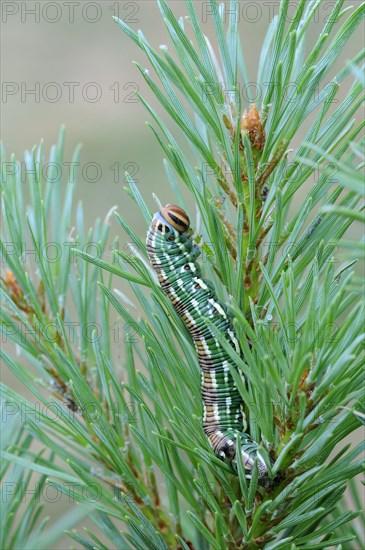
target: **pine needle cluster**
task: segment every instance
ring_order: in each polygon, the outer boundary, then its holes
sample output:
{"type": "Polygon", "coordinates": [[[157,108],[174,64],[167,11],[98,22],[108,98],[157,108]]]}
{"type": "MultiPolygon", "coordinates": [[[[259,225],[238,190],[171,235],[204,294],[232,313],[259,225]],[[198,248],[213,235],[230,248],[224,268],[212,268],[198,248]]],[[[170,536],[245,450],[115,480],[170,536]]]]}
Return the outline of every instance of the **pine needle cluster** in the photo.
{"type": "MultiPolygon", "coordinates": [[[[323,549],[360,550],[364,545],[359,477],[364,468],[364,445],[348,439],[364,424],[364,309],[362,281],[354,263],[364,259],[364,244],[350,240],[347,232],[353,222],[364,222],[362,169],[364,164],[363,124],[354,118],[363,102],[363,50],[339,70],[328,86],[328,75],[337,65],[339,56],[363,19],[364,4],[349,10],[338,0],[310,48],[305,39],[321,0],[300,0],[288,24],[289,0],[281,0],[279,13],[270,24],[261,52],[256,83],[265,91],[260,104],[242,101],[241,87],[250,88],[234,3],[227,9],[211,0],[208,8],[214,23],[216,46],[205,36],[192,0],[186,0],[186,18],[175,17],[172,2],[157,2],[174,50],[154,48],[140,30],[136,33],[118,18],[115,23],[140,47],[154,75],[137,62],[136,66],[177,131],[173,132],[152,106],[140,97],[152,121],[151,128],[164,153],[167,180],[176,203],[186,208],[183,184],[196,204],[196,240],[204,254],[204,275],[214,283],[218,296],[232,311],[243,358],[229,350],[249,384],[233,373],[246,407],[247,430],[259,444],[274,483],[264,488],[258,482],[256,469],[248,481],[240,469],[237,476],[213,454],[201,428],[200,367],[188,332],[159,286],[147,258],[144,239],[115,211],[123,233],[135,244],[135,254],[120,249],[115,239],[113,261],[106,261],[110,213],[86,232],[82,204],[73,209],[74,181],[65,182],[55,173],[43,182],[44,144],[25,154],[27,185],[22,184],[18,161],[2,152],[2,253],[5,265],[1,280],[3,342],[2,361],[33,398],[2,384],[2,415],[7,428],[2,439],[2,500],[0,548],[48,548],[65,532],[84,548],[209,550],[263,548],[267,550],[323,549]],[[72,510],[50,527],[41,519],[43,491],[49,485],[72,502],[72,510]],[[115,358],[112,327],[116,313],[123,327],[124,363],[115,358]],[[120,278],[129,282],[132,299],[114,289],[120,278]],[[24,500],[34,475],[40,475],[36,493],[24,500]],[[49,260],[49,243],[68,246],[49,260]],[[93,524],[82,533],[72,528],[86,517],[93,524]],[[98,242],[98,254],[91,254],[89,244],[98,242]],[[348,90],[342,100],[337,98],[344,87],[348,90]],[[139,319],[134,304],[143,312],[139,319]]],[[[136,203],[148,229],[152,216],[149,198],[127,174],[128,196],[136,203]]],[[[49,165],[63,163],[64,130],[50,152],[49,165]]],[[[72,162],[77,162],[81,150],[77,148],[72,162]]]]}

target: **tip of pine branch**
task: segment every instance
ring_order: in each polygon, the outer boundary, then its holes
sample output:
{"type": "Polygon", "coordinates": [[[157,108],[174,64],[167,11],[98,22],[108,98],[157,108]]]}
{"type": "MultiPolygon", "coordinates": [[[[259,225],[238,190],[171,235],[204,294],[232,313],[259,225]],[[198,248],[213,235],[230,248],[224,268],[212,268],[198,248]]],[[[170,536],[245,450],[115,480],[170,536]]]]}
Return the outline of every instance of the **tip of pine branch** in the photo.
{"type": "Polygon", "coordinates": [[[263,150],[265,142],[265,134],[263,125],[261,121],[260,115],[257,109],[256,104],[251,104],[249,110],[245,110],[241,118],[241,132],[246,132],[253,146],[259,150],[263,150]]]}

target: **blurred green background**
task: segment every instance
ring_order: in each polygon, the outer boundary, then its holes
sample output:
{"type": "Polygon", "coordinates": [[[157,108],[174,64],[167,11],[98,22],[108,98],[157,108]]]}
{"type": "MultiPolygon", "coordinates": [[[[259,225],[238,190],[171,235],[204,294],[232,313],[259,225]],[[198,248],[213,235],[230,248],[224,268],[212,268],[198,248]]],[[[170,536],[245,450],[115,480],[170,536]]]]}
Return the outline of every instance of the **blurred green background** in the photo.
{"type": "MultiPolygon", "coordinates": [[[[162,115],[172,131],[176,130],[154,100],[142,77],[131,61],[137,61],[148,68],[143,52],[123,34],[112,19],[113,15],[119,16],[135,30],[141,29],[152,45],[171,44],[155,0],[139,1],[105,1],[95,2],[81,1],[1,2],[1,51],[2,105],[1,136],[8,154],[14,152],[18,159],[23,160],[23,152],[44,139],[46,158],[50,147],[56,140],[61,123],[66,125],[66,139],[65,160],[70,161],[74,147],[81,141],[83,147],[74,204],[83,200],[86,225],[91,226],[96,217],[104,217],[113,205],[118,205],[118,210],[143,238],[146,226],[136,207],[123,190],[125,169],[129,171],[150,208],[155,209],[151,193],[156,193],[163,203],[174,201],[163,167],[163,153],[145,122],[150,118],[133,94],[136,89],[162,115]]],[[[250,81],[255,82],[261,47],[270,22],[279,9],[279,1],[241,1],[237,3],[242,43],[250,81]]],[[[363,32],[361,27],[347,45],[327,81],[357,52],[363,40],[363,32]]],[[[324,1],[314,18],[311,30],[311,39],[315,42],[335,1],[324,1]]],[[[207,2],[196,1],[196,7],[205,33],[214,45],[213,28],[207,2]]],[[[47,504],[47,514],[56,517],[69,506],[65,498],[51,506],[47,504]]],[[[184,16],[186,12],[184,1],[174,0],[169,3],[177,16],[184,16]]],[[[338,101],[345,96],[351,79],[347,79],[341,86],[338,101]]],[[[361,233],[361,228],[354,226],[347,237],[357,238],[361,233]]],[[[298,2],[290,1],[289,18],[293,14],[298,2]]],[[[119,230],[117,223],[112,222],[111,239],[119,230]]],[[[68,547],[70,543],[64,539],[56,548],[68,547]]],[[[305,189],[296,198],[297,204],[303,199],[305,189]]],[[[345,6],[357,4],[356,0],[345,2],[345,6]]],[[[65,165],[63,169],[68,174],[69,167],[65,165]]]]}

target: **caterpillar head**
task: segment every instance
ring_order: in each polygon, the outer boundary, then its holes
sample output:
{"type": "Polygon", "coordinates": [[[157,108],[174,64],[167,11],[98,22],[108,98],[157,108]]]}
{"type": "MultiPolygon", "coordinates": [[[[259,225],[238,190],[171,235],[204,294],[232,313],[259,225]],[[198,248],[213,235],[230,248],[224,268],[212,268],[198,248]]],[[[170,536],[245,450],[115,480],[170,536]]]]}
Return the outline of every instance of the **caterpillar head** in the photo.
{"type": "Polygon", "coordinates": [[[190,225],[190,221],[188,216],[184,210],[178,206],[167,204],[160,212],[161,217],[173,228],[180,233],[184,233],[189,229],[190,225]]]}

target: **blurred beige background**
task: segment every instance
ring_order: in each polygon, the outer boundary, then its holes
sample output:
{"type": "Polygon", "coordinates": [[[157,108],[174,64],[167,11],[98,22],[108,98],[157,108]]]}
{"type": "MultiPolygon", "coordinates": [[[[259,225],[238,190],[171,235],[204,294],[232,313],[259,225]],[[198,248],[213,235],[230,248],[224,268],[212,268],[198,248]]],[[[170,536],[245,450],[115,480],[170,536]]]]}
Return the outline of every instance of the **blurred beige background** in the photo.
{"type": "MultiPolygon", "coordinates": [[[[103,216],[114,203],[138,231],[144,231],[143,221],[136,208],[122,190],[125,168],[131,172],[150,207],[153,207],[152,192],[156,192],[165,202],[172,200],[162,163],[163,153],[145,122],[150,116],[131,94],[136,89],[156,107],[157,101],[153,100],[137,68],[132,63],[133,59],[149,67],[142,51],[130,41],[113,21],[112,16],[117,15],[126,21],[134,30],[141,29],[152,45],[170,44],[157,4],[154,0],[140,1],[106,1],[14,2],[5,0],[2,4],[2,115],[1,134],[8,153],[13,152],[22,159],[24,150],[44,138],[46,152],[57,137],[60,124],[66,124],[66,160],[71,160],[72,149],[80,141],[83,145],[80,175],[75,197],[84,200],[87,221],[92,222],[96,216],[103,216]],[[90,162],[98,163],[98,168],[91,166],[90,162]]],[[[270,21],[278,11],[279,1],[255,2],[243,0],[239,4],[241,36],[250,80],[255,82],[261,46],[270,21]]],[[[334,1],[324,1],[322,8],[316,15],[312,30],[313,42],[334,5],[334,1]]],[[[362,33],[358,31],[344,51],[335,68],[339,68],[358,51],[362,33]]],[[[205,33],[213,38],[211,17],[206,14],[207,2],[195,2],[205,33]]],[[[183,1],[173,0],[170,4],[177,16],[185,16],[186,9],[183,1]]],[[[292,0],[289,17],[298,3],[292,0]]],[[[165,120],[174,128],[165,115],[165,120]]]]}
{"type": "MultiPolygon", "coordinates": [[[[113,205],[118,205],[120,212],[142,237],[145,231],[145,224],[137,208],[123,190],[125,169],[131,173],[148,205],[153,208],[152,192],[156,193],[164,203],[174,201],[162,165],[163,153],[145,122],[150,116],[132,95],[136,89],[162,114],[132,60],[138,61],[144,66],[149,66],[142,51],[130,41],[113,21],[112,16],[117,15],[128,23],[134,30],[141,29],[152,45],[171,44],[155,0],[139,1],[79,1],[62,2],[3,1],[1,7],[1,77],[2,83],[1,136],[8,154],[14,152],[19,160],[23,160],[23,152],[44,138],[46,155],[57,138],[60,125],[66,124],[66,139],[65,160],[70,162],[73,149],[80,141],[83,145],[81,163],[74,205],[81,198],[84,204],[86,224],[91,225],[97,216],[103,217],[113,205]]],[[[239,4],[241,37],[250,81],[255,81],[262,42],[273,15],[278,13],[279,1],[254,2],[241,0],[239,4]]],[[[360,29],[346,47],[327,81],[359,50],[364,38],[360,29]]],[[[324,1],[311,28],[311,38],[314,43],[335,1],[324,1]]],[[[209,14],[206,18],[207,2],[196,1],[196,10],[203,23],[204,32],[213,39],[213,29],[209,14]]],[[[187,15],[184,1],[174,0],[169,3],[177,16],[187,15]]],[[[66,502],[48,506],[47,513],[55,517],[68,506],[66,502]]],[[[349,85],[346,81],[342,86],[339,99],[345,96],[349,85]]],[[[361,234],[360,228],[354,228],[350,235],[355,238],[361,234]]],[[[64,540],[57,548],[70,547],[70,542],[64,540]]],[[[119,228],[114,222],[111,233],[112,239],[119,228]]],[[[167,116],[163,115],[170,128],[175,129],[167,116]]],[[[345,5],[359,5],[356,1],[345,1],[345,5]]],[[[290,15],[298,2],[291,1],[290,15]]],[[[298,196],[296,200],[300,203],[304,196],[298,196]]]]}

